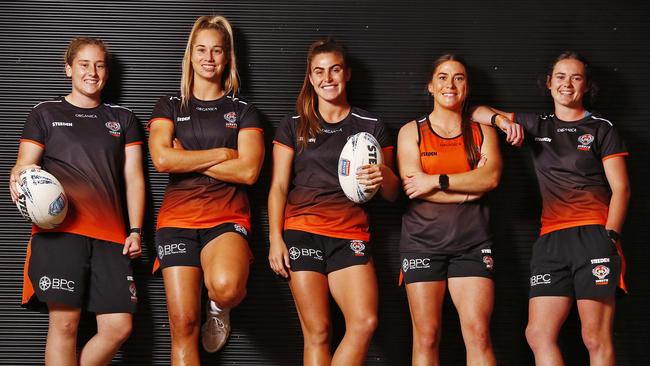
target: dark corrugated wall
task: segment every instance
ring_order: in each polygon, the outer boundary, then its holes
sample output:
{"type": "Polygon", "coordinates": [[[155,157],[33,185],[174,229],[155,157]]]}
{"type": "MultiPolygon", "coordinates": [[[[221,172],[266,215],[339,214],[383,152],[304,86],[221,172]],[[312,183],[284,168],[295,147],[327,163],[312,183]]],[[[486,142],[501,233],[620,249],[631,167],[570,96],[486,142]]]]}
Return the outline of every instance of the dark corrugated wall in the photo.
{"type": "MultiPolygon", "coordinates": [[[[182,52],[194,18],[206,14],[224,14],[236,28],[237,47],[245,94],[261,109],[269,142],[282,115],[290,112],[302,81],[306,49],[311,41],[328,34],[346,43],[354,60],[350,95],[354,103],[379,115],[393,129],[431,109],[424,87],[431,61],[443,52],[452,51],[464,55],[472,67],[473,99],[509,110],[546,110],[552,106],[535,83],[550,59],[564,49],[580,50],[593,62],[602,90],[595,109],[610,117],[622,131],[631,152],[629,164],[634,193],[625,230],[624,248],[628,259],[628,281],[633,295],[618,303],[615,337],[619,365],[645,365],[649,356],[647,342],[650,314],[648,251],[650,200],[645,187],[648,182],[650,93],[648,6],[633,2],[594,1],[575,4],[564,1],[436,2],[423,0],[408,2],[366,1],[220,1],[3,1],[0,12],[0,287],[0,365],[41,365],[48,317],[19,308],[23,261],[29,228],[10,201],[7,188],[8,172],[14,163],[22,125],[33,104],[69,93],[69,84],[63,74],[62,53],[70,38],[81,35],[98,36],[107,41],[115,57],[107,99],[133,109],[144,125],[158,96],[178,90],[182,52]]],[[[534,175],[527,155],[504,145],[505,169],[502,184],[491,196],[496,239],[496,305],[492,322],[494,347],[501,365],[520,365],[533,363],[523,333],[526,324],[528,265],[531,245],[537,235],[540,204],[534,175]]],[[[248,298],[233,314],[233,335],[227,347],[217,355],[203,355],[204,364],[259,365],[296,365],[301,363],[302,339],[291,296],[284,282],[272,276],[267,263],[266,197],[270,175],[267,163],[260,181],[250,192],[254,215],[253,251],[257,259],[252,268],[248,298]]],[[[410,321],[404,290],[395,286],[399,269],[398,246],[401,204],[370,203],[380,289],[380,324],[369,352],[367,365],[405,365],[410,363],[410,321]]],[[[135,266],[141,301],[133,335],[113,361],[117,365],[169,364],[169,335],[162,280],[149,275],[155,209],[159,206],[167,176],[155,172],[148,162],[149,200],[145,253],[135,266]]],[[[444,365],[464,364],[465,357],[457,316],[448,302],[445,309],[441,357],[444,365]]],[[[580,340],[579,324],[574,313],[565,326],[561,340],[568,365],[586,364],[589,360],[580,340]]],[[[83,322],[81,339],[92,333],[92,317],[83,322]]],[[[342,332],[339,314],[336,337],[342,332]]]]}

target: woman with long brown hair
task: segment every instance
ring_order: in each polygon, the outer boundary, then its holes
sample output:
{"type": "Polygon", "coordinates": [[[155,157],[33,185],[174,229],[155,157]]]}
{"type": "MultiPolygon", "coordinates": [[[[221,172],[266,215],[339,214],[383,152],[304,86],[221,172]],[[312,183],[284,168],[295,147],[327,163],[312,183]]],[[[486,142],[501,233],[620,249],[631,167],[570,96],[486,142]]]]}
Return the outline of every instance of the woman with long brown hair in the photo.
{"type": "Polygon", "coordinates": [[[402,266],[401,279],[405,282],[413,326],[413,365],[439,365],[439,344],[441,333],[442,304],[447,288],[458,311],[469,364],[492,365],[496,363],[490,339],[489,325],[494,299],[492,237],[489,228],[489,209],[481,199],[482,195],[498,186],[502,165],[496,134],[493,128],[472,122],[466,108],[469,91],[469,77],[465,63],[455,55],[448,54],[440,57],[434,63],[427,88],[434,101],[433,111],[402,126],[398,139],[398,163],[405,193],[411,201],[403,217],[400,250],[402,266]]]}
{"type": "Polygon", "coordinates": [[[268,203],[269,211],[270,243],[269,262],[273,271],[288,280],[299,316],[304,338],[304,365],[362,365],[371,339],[377,324],[377,285],[369,240],[368,217],[362,206],[353,202],[346,197],[339,184],[337,171],[339,155],[349,136],[359,132],[368,132],[377,138],[383,150],[385,164],[364,166],[356,175],[366,189],[379,189],[379,195],[392,201],[397,197],[399,186],[398,180],[392,169],[392,145],[383,124],[369,112],[350,105],[347,98],[346,87],[352,73],[343,46],[331,40],[322,40],[312,44],[308,53],[304,82],[296,103],[297,115],[284,118],[276,132],[273,151],[273,174],[268,203]],[[342,311],[347,325],[345,335],[333,355],[330,350],[331,322],[329,308],[330,293],[342,311]]]}
{"type": "Polygon", "coordinates": [[[199,365],[198,343],[200,312],[200,296],[203,285],[207,287],[209,301],[206,307],[207,319],[202,328],[202,343],[207,352],[216,352],[224,346],[230,333],[229,310],[240,303],[246,295],[246,287],[252,255],[248,242],[250,227],[250,209],[244,186],[253,184],[257,180],[264,157],[263,133],[256,108],[249,102],[239,97],[239,86],[232,28],[226,18],[219,16],[204,16],[197,19],[189,36],[184,56],[180,95],[163,96],[156,105],[149,123],[151,133],[149,143],[153,163],[158,171],[171,174],[158,216],[156,239],[157,255],[156,268],[162,268],[168,307],[172,340],[172,365],[199,365]]]}

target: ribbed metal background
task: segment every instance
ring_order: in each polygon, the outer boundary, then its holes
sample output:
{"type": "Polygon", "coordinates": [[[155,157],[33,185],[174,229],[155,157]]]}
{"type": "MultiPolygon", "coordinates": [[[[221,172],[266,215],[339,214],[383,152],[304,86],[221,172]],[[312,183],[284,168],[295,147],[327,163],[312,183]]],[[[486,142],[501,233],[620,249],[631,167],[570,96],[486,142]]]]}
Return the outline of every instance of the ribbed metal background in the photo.
{"type": "MultiPolygon", "coordinates": [[[[62,54],[70,38],[78,35],[97,36],[107,41],[115,57],[107,99],[132,108],[144,125],[158,96],[178,89],[182,52],[194,18],[203,14],[225,14],[234,24],[244,92],[262,111],[269,141],[282,115],[290,113],[302,80],[306,49],[311,41],[328,34],[345,42],[354,60],[350,95],[354,103],[379,115],[395,131],[404,123],[431,109],[424,88],[432,59],[450,50],[464,56],[472,66],[473,99],[509,110],[547,110],[552,105],[535,84],[550,59],[564,49],[577,49],[593,61],[602,90],[596,109],[612,119],[622,131],[632,154],[628,160],[634,191],[625,232],[624,248],[628,259],[628,279],[633,295],[618,303],[615,338],[619,365],[648,364],[647,330],[650,326],[648,249],[650,201],[647,189],[650,131],[650,90],[648,6],[633,2],[590,1],[578,4],[560,0],[528,2],[512,0],[495,2],[371,1],[124,1],[99,2],[71,1],[3,1],[0,10],[0,307],[0,365],[42,365],[48,317],[19,308],[23,261],[29,228],[10,202],[7,187],[8,173],[15,160],[20,132],[32,105],[69,92],[69,83],[64,76],[62,54]]],[[[493,340],[500,365],[520,365],[533,363],[523,333],[526,324],[528,259],[538,229],[539,197],[529,157],[513,148],[503,147],[506,164],[502,184],[491,197],[496,238],[496,304],[493,320],[493,340]]],[[[267,265],[267,240],[266,197],[270,176],[268,163],[259,183],[250,191],[254,214],[253,250],[257,259],[251,273],[248,298],[233,314],[233,335],[228,345],[219,355],[203,355],[204,364],[255,365],[300,365],[303,338],[286,283],[273,277],[267,265]]],[[[367,365],[405,365],[410,363],[410,321],[404,290],[396,286],[399,263],[397,250],[402,204],[371,203],[376,261],[380,285],[380,324],[369,353],[367,365]]],[[[149,276],[155,210],[159,206],[167,176],[155,172],[148,162],[149,205],[145,254],[135,265],[141,301],[133,335],[113,361],[117,365],[169,365],[169,331],[161,279],[149,276]]],[[[441,356],[443,364],[456,365],[466,362],[456,314],[448,303],[445,310],[441,356]]],[[[562,344],[569,365],[587,364],[588,358],[579,338],[579,326],[574,313],[563,330],[562,344]]],[[[83,325],[81,339],[92,333],[91,317],[83,325]]],[[[339,317],[336,326],[339,338],[343,329],[339,317]]]]}

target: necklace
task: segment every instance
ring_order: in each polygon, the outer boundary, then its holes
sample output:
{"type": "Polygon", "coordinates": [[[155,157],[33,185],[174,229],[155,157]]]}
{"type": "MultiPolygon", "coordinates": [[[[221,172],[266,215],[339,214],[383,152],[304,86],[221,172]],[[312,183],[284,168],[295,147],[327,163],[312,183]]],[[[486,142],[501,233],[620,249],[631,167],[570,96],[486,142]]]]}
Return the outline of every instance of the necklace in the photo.
{"type": "Polygon", "coordinates": [[[437,130],[443,132],[443,137],[455,137],[460,131],[460,125],[456,125],[451,128],[452,129],[447,129],[442,126],[437,124],[431,123],[431,127],[435,130],[437,130]]]}

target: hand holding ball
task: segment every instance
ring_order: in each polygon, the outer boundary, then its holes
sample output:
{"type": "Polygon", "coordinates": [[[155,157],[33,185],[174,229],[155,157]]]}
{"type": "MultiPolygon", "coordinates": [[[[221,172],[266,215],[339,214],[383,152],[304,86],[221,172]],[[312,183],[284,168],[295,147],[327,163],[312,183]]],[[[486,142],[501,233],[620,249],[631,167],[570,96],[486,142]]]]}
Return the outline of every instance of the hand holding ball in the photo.
{"type": "Polygon", "coordinates": [[[18,184],[20,194],[16,203],[21,214],[30,222],[44,229],[52,229],[59,225],[65,218],[68,208],[67,199],[62,186],[58,180],[51,174],[41,169],[33,168],[24,171],[20,174],[18,184]]]}
{"type": "Polygon", "coordinates": [[[383,164],[383,157],[380,145],[374,136],[366,132],[360,132],[350,137],[341,152],[338,165],[338,174],[340,185],[343,191],[349,199],[356,203],[364,203],[371,199],[378,191],[379,186],[372,190],[366,190],[366,187],[358,182],[356,173],[362,167],[366,165],[377,164],[383,164]]]}

